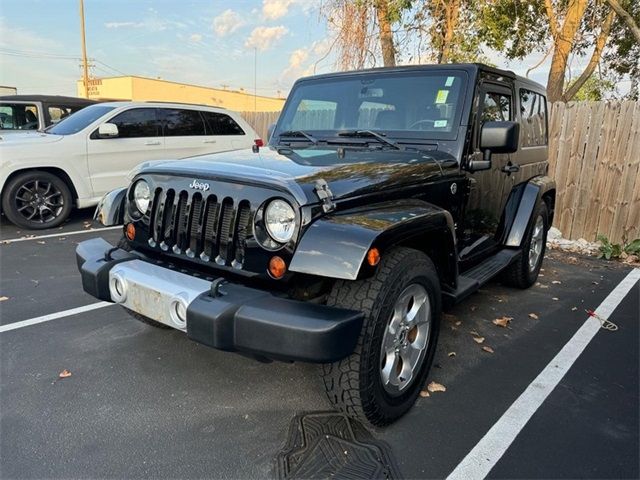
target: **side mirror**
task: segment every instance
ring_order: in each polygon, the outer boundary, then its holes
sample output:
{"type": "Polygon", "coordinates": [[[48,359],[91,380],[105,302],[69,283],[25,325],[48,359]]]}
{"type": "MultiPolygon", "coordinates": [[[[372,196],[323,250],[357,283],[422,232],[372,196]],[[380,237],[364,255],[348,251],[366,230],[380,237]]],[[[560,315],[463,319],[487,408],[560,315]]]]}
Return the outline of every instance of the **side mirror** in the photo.
{"type": "Polygon", "coordinates": [[[98,137],[102,139],[115,138],[119,136],[119,133],[117,125],[110,123],[104,123],[99,126],[98,131],[98,137]]]}
{"type": "Polygon", "coordinates": [[[273,124],[269,125],[267,135],[267,143],[269,143],[272,135],[275,129],[276,125],[274,122],[273,124]]]}
{"type": "Polygon", "coordinates": [[[505,121],[487,121],[482,126],[480,136],[480,149],[483,155],[481,160],[473,159],[468,168],[473,171],[487,170],[491,168],[491,155],[494,153],[513,153],[518,150],[519,132],[519,125],[517,122],[505,121]]]}
{"type": "Polygon", "coordinates": [[[483,124],[481,132],[480,145],[480,149],[484,152],[489,151],[492,153],[513,153],[518,150],[519,126],[518,122],[504,121],[490,121],[483,124]]]}

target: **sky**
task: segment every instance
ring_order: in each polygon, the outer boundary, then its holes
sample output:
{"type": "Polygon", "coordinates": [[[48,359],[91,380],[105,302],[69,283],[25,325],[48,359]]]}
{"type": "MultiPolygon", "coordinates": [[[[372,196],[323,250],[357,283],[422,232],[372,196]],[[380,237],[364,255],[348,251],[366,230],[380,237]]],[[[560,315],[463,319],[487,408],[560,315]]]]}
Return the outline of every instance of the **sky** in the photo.
{"type": "MultiPolygon", "coordinates": [[[[331,71],[335,60],[329,51],[330,41],[326,23],[318,12],[319,0],[85,0],[86,33],[88,56],[92,61],[91,75],[98,77],[125,75],[136,75],[220,88],[245,89],[252,93],[254,88],[254,60],[256,64],[257,94],[267,96],[286,95],[293,82],[300,76],[331,71]]],[[[0,85],[18,87],[18,93],[30,93],[76,95],[76,80],[81,77],[80,60],[81,53],[78,0],[0,0],[0,85]]],[[[497,57],[496,64],[522,74],[537,60],[534,56],[522,62],[508,62],[497,57]]],[[[532,74],[533,79],[545,83],[549,61],[532,74]]]]}

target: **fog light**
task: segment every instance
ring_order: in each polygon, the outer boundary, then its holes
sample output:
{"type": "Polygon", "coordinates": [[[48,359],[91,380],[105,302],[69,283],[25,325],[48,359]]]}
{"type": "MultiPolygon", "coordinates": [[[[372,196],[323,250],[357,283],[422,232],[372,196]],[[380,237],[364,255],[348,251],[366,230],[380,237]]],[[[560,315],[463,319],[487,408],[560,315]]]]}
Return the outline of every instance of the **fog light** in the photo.
{"type": "Polygon", "coordinates": [[[282,278],[286,272],[286,263],[280,256],[275,256],[270,259],[269,264],[268,270],[270,274],[273,278],[278,279],[282,278]]]}
{"type": "Polygon", "coordinates": [[[125,234],[128,240],[133,241],[135,238],[135,227],[133,223],[130,223],[126,225],[125,234]]]}

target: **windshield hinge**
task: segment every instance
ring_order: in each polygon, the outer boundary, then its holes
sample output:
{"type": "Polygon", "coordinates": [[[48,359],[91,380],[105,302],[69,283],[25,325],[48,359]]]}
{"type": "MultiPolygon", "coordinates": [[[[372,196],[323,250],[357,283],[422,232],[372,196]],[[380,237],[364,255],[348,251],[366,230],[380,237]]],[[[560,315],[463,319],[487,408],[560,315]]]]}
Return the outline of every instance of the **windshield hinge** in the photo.
{"type": "Polygon", "coordinates": [[[327,182],[323,179],[318,179],[315,183],[315,187],[314,189],[318,197],[322,203],[322,208],[325,213],[329,213],[335,209],[335,204],[332,200],[333,198],[333,194],[329,188],[327,182]]]}

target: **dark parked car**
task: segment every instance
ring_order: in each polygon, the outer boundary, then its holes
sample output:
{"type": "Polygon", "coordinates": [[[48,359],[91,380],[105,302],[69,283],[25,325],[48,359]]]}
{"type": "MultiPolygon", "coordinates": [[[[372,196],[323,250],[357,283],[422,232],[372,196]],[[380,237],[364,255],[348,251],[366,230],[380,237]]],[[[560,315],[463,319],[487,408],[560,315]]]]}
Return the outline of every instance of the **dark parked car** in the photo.
{"type": "Polygon", "coordinates": [[[184,331],[191,339],[221,350],[237,351],[261,358],[319,363],[328,398],[340,410],[380,426],[392,422],[411,408],[425,381],[435,351],[442,305],[460,302],[498,274],[506,284],[525,289],[535,283],[544,256],[547,232],[554,215],[555,185],[547,175],[547,107],[544,87],[512,73],[476,64],[397,67],[302,78],[294,86],[266,148],[195,157],[189,161],[151,163],[139,170],[128,188],[113,191],[104,198],[95,215],[105,226],[123,223],[124,237],[117,247],[97,238],[79,244],[76,253],[85,291],[100,299],[121,304],[139,320],[184,331]]]}
{"type": "Polygon", "coordinates": [[[54,124],[73,113],[97,102],[87,99],[74,97],[39,95],[9,95],[0,97],[0,134],[38,130],[43,130],[50,125],[54,124]]]}

